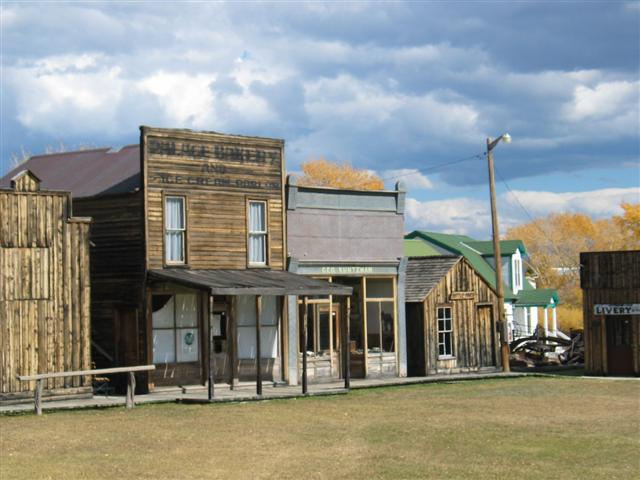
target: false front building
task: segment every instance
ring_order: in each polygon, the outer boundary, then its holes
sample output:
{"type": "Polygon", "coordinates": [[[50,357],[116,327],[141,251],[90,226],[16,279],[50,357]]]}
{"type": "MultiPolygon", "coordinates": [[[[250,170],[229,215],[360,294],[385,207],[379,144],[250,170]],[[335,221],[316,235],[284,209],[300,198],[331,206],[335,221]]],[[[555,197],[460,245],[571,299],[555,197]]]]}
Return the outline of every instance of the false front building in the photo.
{"type": "Polygon", "coordinates": [[[181,130],[141,127],[140,145],[129,146],[115,152],[105,149],[32,157],[26,165],[51,187],[71,190],[76,212],[93,218],[91,260],[94,357],[99,366],[155,364],[157,369],[142,380],[143,390],[161,386],[204,384],[209,377],[233,384],[242,379],[285,381],[289,378],[288,365],[282,362],[282,352],[288,349],[286,296],[350,294],[350,289],[285,272],[286,250],[283,175],[283,140],[181,130]]]}

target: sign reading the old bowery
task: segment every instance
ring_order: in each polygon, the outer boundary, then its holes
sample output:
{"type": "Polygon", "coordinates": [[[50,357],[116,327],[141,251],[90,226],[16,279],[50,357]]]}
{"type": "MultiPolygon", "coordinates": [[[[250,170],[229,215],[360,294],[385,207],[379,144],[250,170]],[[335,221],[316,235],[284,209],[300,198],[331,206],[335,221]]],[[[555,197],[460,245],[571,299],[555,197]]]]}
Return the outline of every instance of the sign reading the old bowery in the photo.
{"type": "Polygon", "coordinates": [[[594,304],[594,311],[595,315],[640,315],[640,304],[594,304]]]}

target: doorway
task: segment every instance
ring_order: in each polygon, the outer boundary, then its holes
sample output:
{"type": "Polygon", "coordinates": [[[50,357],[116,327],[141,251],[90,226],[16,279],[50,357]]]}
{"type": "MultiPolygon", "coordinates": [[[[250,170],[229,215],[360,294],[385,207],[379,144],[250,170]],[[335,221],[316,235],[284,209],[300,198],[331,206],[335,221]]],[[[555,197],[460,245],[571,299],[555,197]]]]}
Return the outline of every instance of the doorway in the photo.
{"type": "Polygon", "coordinates": [[[608,316],[606,319],[607,341],[607,351],[608,373],[611,375],[631,375],[634,373],[633,368],[632,327],[632,321],[630,316],[608,316]]]}

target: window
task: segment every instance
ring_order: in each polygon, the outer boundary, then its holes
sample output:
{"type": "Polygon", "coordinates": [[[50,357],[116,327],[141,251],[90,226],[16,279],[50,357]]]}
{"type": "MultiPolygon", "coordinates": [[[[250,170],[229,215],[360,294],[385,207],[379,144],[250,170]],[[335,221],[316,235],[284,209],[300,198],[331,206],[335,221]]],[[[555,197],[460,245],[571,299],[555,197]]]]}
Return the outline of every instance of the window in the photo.
{"type": "Polygon", "coordinates": [[[516,291],[522,289],[522,263],[520,258],[514,258],[513,263],[514,275],[514,290],[516,291]]]}
{"type": "Polygon", "coordinates": [[[197,294],[178,294],[174,295],[152,295],[153,364],[197,362],[199,358],[198,317],[197,294]]]}
{"type": "Polygon", "coordinates": [[[267,230],[266,205],[266,201],[250,201],[249,204],[248,255],[250,265],[267,265],[267,230]]]}
{"type": "Polygon", "coordinates": [[[443,307],[437,309],[438,333],[438,339],[439,357],[453,357],[452,340],[452,324],[451,307],[443,307]]]}
{"type": "MultiPolygon", "coordinates": [[[[331,305],[328,300],[326,302],[307,304],[307,340],[306,351],[321,355],[328,354],[332,349],[337,351],[338,345],[339,328],[337,312],[339,308],[338,304],[331,305]]],[[[304,352],[304,305],[300,303],[299,310],[299,318],[300,352],[304,352]]]]}
{"type": "Polygon", "coordinates": [[[394,325],[395,319],[394,296],[394,279],[388,278],[366,278],[366,318],[367,340],[367,348],[370,353],[391,352],[395,352],[395,332],[394,325]]]}
{"type": "Polygon", "coordinates": [[[185,264],[185,236],[186,232],[185,209],[185,197],[165,197],[165,260],[167,264],[185,264]]]}

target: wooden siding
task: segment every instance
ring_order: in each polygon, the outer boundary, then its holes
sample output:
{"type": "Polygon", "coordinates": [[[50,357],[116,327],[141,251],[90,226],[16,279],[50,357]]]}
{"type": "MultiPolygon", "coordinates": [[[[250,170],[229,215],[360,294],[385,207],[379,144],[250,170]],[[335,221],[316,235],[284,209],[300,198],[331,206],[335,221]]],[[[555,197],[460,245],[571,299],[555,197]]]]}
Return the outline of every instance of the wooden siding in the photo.
{"type": "Polygon", "coordinates": [[[142,192],[135,193],[75,199],[74,210],[79,214],[92,217],[91,238],[92,321],[93,339],[99,349],[94,349],[94,359],[98,367],[121,366],[146,363],[146,355],[136,355],[133,359],[129,351],[144,352],[146,348],[145,327],[141,317],[145,276],[144,267],[143,202],[142,192]],[[126,338],[127,351],[123,351],[115,344],[121,332],[141,332],[137,344],[126,338]],[[124,321],[137,321],[138,325],[119,325],[124,321]],[[101,350],[107,353],[107,358],[101,350]]]}
{"type": "MultiPolygon", "coordinates": [[[[495,328],[495,320],[497,316],[497,295],[465,259],[461,259],[449,271],[423,301],[425,374],[464,372],[499,367],[499,345],[495,328]],[[437,307],[450,307],[452,311],[453,333],[453,358],[440,359],[438,353],[438,332],[437,307]]],[[[407,312],[415,314],[415,309],[407,309],[407,312]]]]}
{"type": "MultiPolygon", "coordinates": [[[[15,376],[75,370],[91,369],[90,334],[89,219],[69,219],[70,199],[67,193],[38,191],[37,179],[24,174],[14,184],[16,191],[0,189],[0,329],[0,398],[19,396],[34,388],[35,382],[19,382],[15,376]]],[[[90,390],[90,377],[46,379],[44,386],[48,391],[73,393],[90,390]]]]}
{"type": "MultiPolygon", "coordinates": [[[[600,375],[609,375],[607,328],[607,317],[603,315],[596,315],[594,309],[596,304],[640,304],[640,251],[622,251],[620,252],[597,252],[581,253],[580,257],[581,271],[581,284],[583,292],[583,310],[585,346],[585,370],[589,373],[600,375]]],[[[634,375],[640,375],[640,315],[630,315],[631,324],[632,362],[634,375]]]]}
{"type": "Polygon", "coordinates": [[[187,229],[186,234],[186,264],[192,269],[247,269],[247,200],[263,200],[268,202],[268,243],[270,268],[280,270],[284,268],[285,254],[283,203],[283,146],[282,141],[249,137],[232,136],[209,133],[142,128],[144,184],[146,216],[147,268],[164,268],[164,243],[163,196],[169,195],[184,196],[186,200],[187,229]]]}

